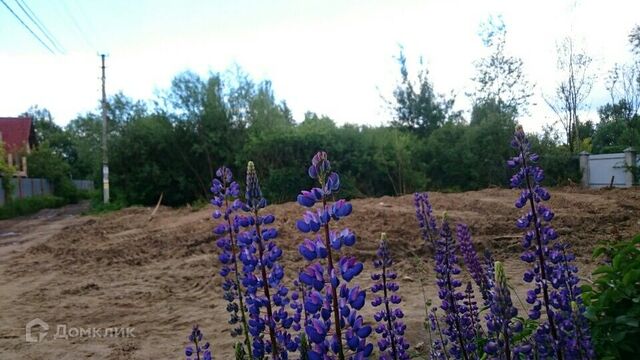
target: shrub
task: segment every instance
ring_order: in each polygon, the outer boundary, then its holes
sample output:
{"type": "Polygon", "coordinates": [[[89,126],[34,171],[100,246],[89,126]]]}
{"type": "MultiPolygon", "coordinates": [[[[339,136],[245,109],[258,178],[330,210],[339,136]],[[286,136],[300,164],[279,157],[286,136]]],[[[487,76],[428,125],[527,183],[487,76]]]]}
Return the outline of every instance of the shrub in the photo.
{"type": "Polygon", "coordinates": [[[594,250],[594,258],[604,258],[604,263],[593,272],[595,278],[592,284],[582,286],[584,303],[587,307],[586,317],[590,320],[596,351],[602,359],[629,359],[637,357],[640,352],[640,326],[639,322],[640,316],[640,233],[634,239],[617,244],[600,246],[594,250]]]}

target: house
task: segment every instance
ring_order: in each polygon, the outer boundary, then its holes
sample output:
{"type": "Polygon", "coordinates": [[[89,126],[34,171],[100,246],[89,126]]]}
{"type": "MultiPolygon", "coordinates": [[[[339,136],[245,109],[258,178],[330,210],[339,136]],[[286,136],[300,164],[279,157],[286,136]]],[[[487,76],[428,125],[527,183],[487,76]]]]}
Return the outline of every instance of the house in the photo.
{"type": "Polygon", "coordinates": [[[13,165],[16,170],[15,176],[23,177],[27,177],[27,156],[36,145],[37,141],[32,119],[29,117],[0,117],[0,139],[4,146],[8,164],[13,165]]]}

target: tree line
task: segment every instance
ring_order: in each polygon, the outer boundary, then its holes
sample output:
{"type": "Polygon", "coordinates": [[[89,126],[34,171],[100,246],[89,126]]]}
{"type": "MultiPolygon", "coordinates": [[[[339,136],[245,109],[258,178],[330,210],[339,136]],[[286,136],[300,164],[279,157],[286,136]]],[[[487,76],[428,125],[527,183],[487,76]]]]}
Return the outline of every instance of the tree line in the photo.
{"type": "MultiPolygon", "coordinates": [[[[424,189],[448,191],[461,191],[508,184],[509,174],[503,161],[511,153],[508,144],[519,118],[526,114],[533,87],[524,76],[522,60],[506,53],[506,28],[499,18],[486,23],[481,34],[489,55],[477,61],[476,89],[468,95],[474,100],[467,119],[461,111],[454,111],[455,97],[437,93],[424,66],[412,73],[402,49],[398,58],[400,74],[397,86],[387,101],[392,119],[387,125],[375,126],[345,124],[338,126],[329,116],[307,112],[302,119],[295,119],[285,100],[277,100],[270,81],[255,82],[239,69],[234,74],[210,73],[206,78],[189,71],[178,74],[169,87],[150,102],[133,99],[120,92],[108,98],[108,148],[112,196],[124,204],[154,204],[163,193],[163,204],[176,206],[207,198],[215,169],[224,164],[237,172],[251,159],[262,176],[265,196],[275,202],[292,201],[298,189],[312,186],[305,172],[307,160],[319,149],[331,153],[342,176],[342,188],[347,197],[375,196],[404,194],[424,189]]],[[[629,37],[636,60],[630,64],[616,66],[611,72],[608,84],[612,100],[598,109],[599,121],[581,121],[580,115],[592,80],[588,71],[589,59],[569,42],[559,49],[559,69],[565,77],[555,93],[544,98],[558,115],[558,126],[549,126],[530,139],[535,152],[545,153],[543,166],[551,185],[580,181],[576,153],[585,149],[595,153],[620,151],[628,146],[640,147],[640,26],[629,37]]],[[[91,179],[101,184],[101,118],[98,111],[78,115],[64,127],[56,125],[47,109],[32,107],[25,114],[32,116],[40,146],[29,158],[30,176],[91,179]]]]}

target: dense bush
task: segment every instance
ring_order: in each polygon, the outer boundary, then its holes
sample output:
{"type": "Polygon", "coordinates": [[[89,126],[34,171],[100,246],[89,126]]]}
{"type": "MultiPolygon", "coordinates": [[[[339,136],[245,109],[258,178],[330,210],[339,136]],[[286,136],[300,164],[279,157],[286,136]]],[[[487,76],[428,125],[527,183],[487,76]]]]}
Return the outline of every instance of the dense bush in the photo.
{"type": "Polygon", "coordinates": [[[633,239],[614,245],[604,245],[595,249],[594,257],[602,260],[603,264],[593,271],[594,280],[592,284],[582,286],[585,303],[587,307],[586,316],[591,322],[595,348],[601,359],[635,359],[640,352],[640,295],[640,234],[633,239]]]}
{"type": "Polygon", "coordinates": [[[74,203],[78,201],[80,194],[71,181],[70,165],[46,143],[32,152],[28,157],[29,173],[29,177],[40,178],[44,178],[49,180],[53,186],[55,196],[65,199],[68,202],[74,203]]]}

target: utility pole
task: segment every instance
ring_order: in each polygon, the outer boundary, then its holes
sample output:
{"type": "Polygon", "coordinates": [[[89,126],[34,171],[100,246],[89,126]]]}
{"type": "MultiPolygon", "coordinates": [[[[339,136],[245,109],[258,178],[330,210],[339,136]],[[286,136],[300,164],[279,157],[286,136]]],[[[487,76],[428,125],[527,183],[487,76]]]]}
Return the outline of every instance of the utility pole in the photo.
{"type": "Polygon", "coordinates": [[[107,127],[108,123],[107,118],[107,106],[105,86],[105,78],[106,80],[105,71],[105,54],[101,54],[102,68],[102,118],[103,122],[102,133],[102,158],[103,190],[103,196],[104,204],[109,204],[109,169],[108,165],[107,142],[107,127]]]}

